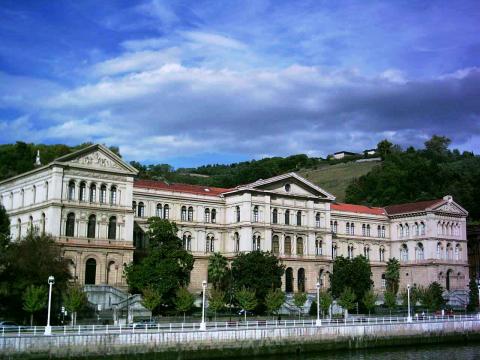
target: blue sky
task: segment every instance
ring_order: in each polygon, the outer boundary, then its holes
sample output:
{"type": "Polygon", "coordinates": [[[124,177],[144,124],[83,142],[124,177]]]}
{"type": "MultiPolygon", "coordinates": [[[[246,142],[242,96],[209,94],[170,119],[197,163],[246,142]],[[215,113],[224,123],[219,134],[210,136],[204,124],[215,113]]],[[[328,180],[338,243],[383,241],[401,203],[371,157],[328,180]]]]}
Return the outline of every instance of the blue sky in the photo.
{"type": "Polygon", "coordinates": [[[476,1],[221,1],[4,1],[0,5],[0,143],[19,141],[75,144],[90,141],[119,146],[125,159],[151,163],[169,163],[178,167],[300,153],[319,157],[338,150],[362,151],[385,137],[398,144],[419,146],[434,133],[449,136],[457,148],[478,152],[480,144],[480,2],[476,1]]]}

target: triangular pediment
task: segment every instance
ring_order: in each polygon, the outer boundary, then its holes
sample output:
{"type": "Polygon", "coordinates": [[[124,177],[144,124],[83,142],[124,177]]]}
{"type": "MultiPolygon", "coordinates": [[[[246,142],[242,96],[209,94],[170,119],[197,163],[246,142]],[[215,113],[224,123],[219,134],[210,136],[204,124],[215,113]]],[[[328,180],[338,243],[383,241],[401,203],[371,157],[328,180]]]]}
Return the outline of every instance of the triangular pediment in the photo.
{"type": "Polygon", "coordinates": [[[234,191],[249,190],[253,190],[262,191],[284,195],[314,197],[318,197],[333,201],[336,198],[331,194],[304,178],[294,173],[289,173],[266,179],[261,179],[253,183],[237,187],[234,191]]]}
{"type": "Polygon", "coordinates": [[[126,174],[136,175],[139,171],[124,161],[117,155],[103,145],[92,145],[85,148],[64,156],[55,160],[55,162],[76,167],[123,173],[126,174]]]}
{"type": "Polygon", "coordinates": [[[462,207],[458,204],[450,197],[446,197],[444,202],[437,205],[430,210],[434,211],[460,215],[464,216],[468,216],[468,212],[462,207]]]}

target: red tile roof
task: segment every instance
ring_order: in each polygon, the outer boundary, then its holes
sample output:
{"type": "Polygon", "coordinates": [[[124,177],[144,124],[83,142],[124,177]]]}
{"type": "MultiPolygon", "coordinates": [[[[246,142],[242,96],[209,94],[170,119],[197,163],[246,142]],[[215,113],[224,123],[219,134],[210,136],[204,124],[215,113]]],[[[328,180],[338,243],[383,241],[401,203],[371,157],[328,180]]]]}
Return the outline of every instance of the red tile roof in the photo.
{"type": "Polygon", "coordinates": [[[375,215],[386,215],[384,208],[376,207],[371,207],[362,205],[358,205],[342,203],[332,203],[331,208],[331,210],[341,211],[346,212],[361,213],[375,215]]]}
{"type": "Polygon", "coordinates": [[[133,187],[138,188],[153,189],[194,194],[200,195],[211,196],[215,196],[217,197],[226,192],[232,190],[227,188],[221,188],[206,186],[175,183],[169,184],[165,182],[161,181],[151,180],[136,180],[133,187]]]}
{"type": "Polygon", "coordinates": [[[390,215],[406,213],[414,212],[423,211],[427,210],[437,205],[439,205],[446,200],[440,199],[436,199],[434,200],[421,201],[417,202],[400,204],[387,206],[385,208],[386,212],[390,215]]]}

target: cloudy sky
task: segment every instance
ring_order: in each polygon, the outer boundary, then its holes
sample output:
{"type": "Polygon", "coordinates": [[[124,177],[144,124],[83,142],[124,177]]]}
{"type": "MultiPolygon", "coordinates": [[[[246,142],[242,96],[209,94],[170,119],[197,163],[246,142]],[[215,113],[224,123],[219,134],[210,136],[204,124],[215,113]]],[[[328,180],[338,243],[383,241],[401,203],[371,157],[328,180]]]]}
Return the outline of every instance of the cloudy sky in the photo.
{"type": "Polygon", "coordinates": [[[19,141],[75,144],[90,141],[119,146],[124,158],[148,163],[168,163],[177,166],[230,162],[268,156],[301,153],[319,157],[338,150],[362,151],[385,137],[398,144],[419,146],[434,133],[451,137],[456,148],[478,152],[480,148],[480,1],[341,1],[337,0],[287,1],[274,0],[230,1],[93,1],[2,0],[0,7],[0,143],[19,141]]]}

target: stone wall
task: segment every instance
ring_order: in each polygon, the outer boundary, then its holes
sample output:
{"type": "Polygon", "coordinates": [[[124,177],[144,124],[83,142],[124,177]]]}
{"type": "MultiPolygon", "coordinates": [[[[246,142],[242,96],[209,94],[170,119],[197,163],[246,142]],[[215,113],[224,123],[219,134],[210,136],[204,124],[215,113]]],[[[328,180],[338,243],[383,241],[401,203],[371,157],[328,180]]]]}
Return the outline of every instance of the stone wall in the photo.
{"type": "Polygon", "coordinates": [[[480,340],[480,320],[430,323],[361,325],[338,326],[275,328],[227,330],[192,331],[188,332],[172,331],[146,333],[96,334],[56,336],[42,336],[0,337],[0,357],[11,358],[57,357],[62,358],[91,356],[96,358],[100,356],[157,353],[164,353],[161,358],[209,358],[258,354],[301,353],[302,352],[346,348],[359,348],[422,343],[435,343],[465,340],[480,340]]]}

